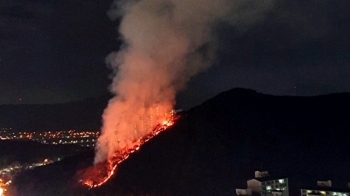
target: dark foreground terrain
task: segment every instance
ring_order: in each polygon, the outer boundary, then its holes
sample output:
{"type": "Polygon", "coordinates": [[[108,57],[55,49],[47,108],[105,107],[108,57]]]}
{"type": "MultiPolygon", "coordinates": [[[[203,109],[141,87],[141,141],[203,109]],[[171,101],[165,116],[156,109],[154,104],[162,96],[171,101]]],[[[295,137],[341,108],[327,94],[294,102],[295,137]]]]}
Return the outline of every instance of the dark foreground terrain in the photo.
{"type": "Polygon", "coordinates": [[[21,174],[13,182],[12,192],[18,195],[32,196],[49,195],[222,195],[235,195],[235,188],[246,188],[246,180],[253,178],[255,170],[268,170],[271,176],[288,177],[290,185],[290,195],[300,195],[300,188],[314,185],[317,180],[332,180],[334,187],[345,185],[350,179],[350,147],[349,143],[350,129],[350,94],[346,93],[312,97],[281,97],[260,94],[252,90],[234,89],[223,93],[184,113],[182,119],[170,130],[162,133],[143,146],[140,151],[134,154],[118,168],[117,175],[104,186],[94,190],[81,189],[75,182],[73,177],[75,173],[91,164],[93,159],[93,153],[91,152],[68,158],[62,161],[21,174]]]}
{"type": "Polygon", "coordinates": [[[36,162],[46,159],[46,158],[51,159],[56,159],[61,157],[72,156],[78,154],[81,152],[91,151],[87,148],[81,147],[77,145],[51,145],[43,144],[33,141],[8,140],[0,140],[0,167],[4,166],[9,165],[14,162],[18,162],[20,164],[24,164],[36,162]]]}

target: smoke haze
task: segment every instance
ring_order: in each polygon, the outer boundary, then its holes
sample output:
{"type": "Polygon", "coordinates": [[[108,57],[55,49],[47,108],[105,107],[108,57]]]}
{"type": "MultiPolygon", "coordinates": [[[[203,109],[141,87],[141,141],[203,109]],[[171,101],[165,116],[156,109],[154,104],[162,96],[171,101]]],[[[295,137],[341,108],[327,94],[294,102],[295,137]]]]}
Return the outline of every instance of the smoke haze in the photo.
{"type": "Polygon", "coordinates": [[[113,69],[115,74],[110,89],[115,94],[104,111],[102,133],[98,140],[96,149],[95,164],[111,157],[116,151],[128,146],[138,139],[151,131],[154,125],[163,121],[174,106],[176,92],[183,90],[190,79],[198,73],[207,69],[211,64],[215,55],[215,36],[211,29],[220,22],[225,22],[244,30],[257,22],[261,21],[273,6],[273,0],[144,0],[132,1],[115,1],[108,14],[112,20],[121,17],[119,32],[124,42],[124,47],[117,53],[113,53],[107,57],[107,62],[113,69]]]}

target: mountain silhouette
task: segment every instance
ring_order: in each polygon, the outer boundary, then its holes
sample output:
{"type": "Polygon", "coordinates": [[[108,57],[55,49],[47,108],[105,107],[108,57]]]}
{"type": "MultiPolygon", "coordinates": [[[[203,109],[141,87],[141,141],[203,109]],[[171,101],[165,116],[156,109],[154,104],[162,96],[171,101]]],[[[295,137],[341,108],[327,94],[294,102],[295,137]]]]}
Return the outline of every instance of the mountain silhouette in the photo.
{"type": "Polygon", "coordinates": [[[12,128],[16,130],[67,130],[71,129],[88,130],[98,130],[101,126],[101,117],[104,109],[107,105],[110,96],[107,95],[96,98],[92,98],[79,101],[65,103],[37,105],[33,104],[4,105],[0,105],[0,127],[12,128]]]}
{"type": "Polygon", "coordinates": [[[103,186],[97,189],[89,190],[81,188],[74,183],[73,176],[79,170],[92,164],[93,156],[92,152],[69,158],[57,163],[20,174],[13,183],[18,195],[170,195],[235,195],[235,188],[246,188],[246,181],[253,178],[256,170],[267,170],[273,178],[289,177],[290,195],[300,195],[300,188],[306,188],[315,185],[317,180],[332,180],[334,187],[344,188],[350,177],[349,138],[350,123],[349,119],[350,105],[350,93],[344,93],[325,95],[313,97],[298,97],[265,95],[252,90],[242,89],[232,89],[216,96],[200,105],[182,113],[179,121],[170,129],[160,134],[141,147],[140,151],[132,155],[118,167],[116,174],[112,179],[103,186]],[[26,185],[31,181],[31,186],[26,185]]]}

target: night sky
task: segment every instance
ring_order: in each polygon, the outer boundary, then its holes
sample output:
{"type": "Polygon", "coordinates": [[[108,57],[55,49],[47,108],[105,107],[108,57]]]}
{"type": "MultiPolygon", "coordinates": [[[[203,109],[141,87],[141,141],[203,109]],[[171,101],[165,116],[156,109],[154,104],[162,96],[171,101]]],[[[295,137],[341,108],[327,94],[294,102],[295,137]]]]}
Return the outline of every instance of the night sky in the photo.
{"type": "MultiPolygon", "coordinates": [[[[237,29],[226,24],[217,24],[213,30],[213,37],[218,40],[218,54],[213,66],[207,71],[199,75],[190,82],[187,90],[180,95],[179,101],[181,106],[186,107],[192,106],[222,91],[237,87],[250,88],[263,93],[278,95],[295,95],[306,96],[342,92],[350,92],[350,84],[348,80],[350,73],[350,4],[348,0],[277,0],[274,8],[263,21],[246,29],[237,29]]],[[[118,50],[120,44],[117,31],[118,22],[114,22],[109,19],[106,13],[110,6],[111,0],[0,0],[0,104],[19,103],[19,97],[25,103],[35,104],[65,102],[103,95],[108,93],[109,77],[111,71],[105,64],[105,58],[110,52],[118,50]]]]}

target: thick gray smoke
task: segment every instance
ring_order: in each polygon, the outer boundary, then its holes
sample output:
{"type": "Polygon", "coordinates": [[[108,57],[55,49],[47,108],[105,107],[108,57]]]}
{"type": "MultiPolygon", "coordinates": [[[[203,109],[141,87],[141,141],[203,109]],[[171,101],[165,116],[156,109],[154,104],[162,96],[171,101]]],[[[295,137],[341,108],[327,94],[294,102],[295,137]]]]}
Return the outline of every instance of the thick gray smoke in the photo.
{"type": "Polygon", "coordinates": [[[274,0],[136,0],[120,1],[116,0],[108,14],[113,20],[121,16],[121,22],[119,31],[125,44],[121,51],[111,54],[107,59],[108,63],[112,66],[116,74],[111,85],[111,90],[116,96],[109,103],[103,115],[103,121],[102,134],[97,143],[95,163],[108,159],[118,150],[130,146],[138,139],[151,131],[153,126],[166,118],[168,112],[172,109],[177,91],[184,89],[186,84],[193,76],[209,67],[214,57],[215,51],[215,40],[213,36],[212,27],[219,22],[226,22],[241,28],[246,28],[253,24],[262,20],[267,12],[271,9],[274,0]]]}

